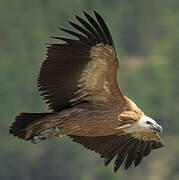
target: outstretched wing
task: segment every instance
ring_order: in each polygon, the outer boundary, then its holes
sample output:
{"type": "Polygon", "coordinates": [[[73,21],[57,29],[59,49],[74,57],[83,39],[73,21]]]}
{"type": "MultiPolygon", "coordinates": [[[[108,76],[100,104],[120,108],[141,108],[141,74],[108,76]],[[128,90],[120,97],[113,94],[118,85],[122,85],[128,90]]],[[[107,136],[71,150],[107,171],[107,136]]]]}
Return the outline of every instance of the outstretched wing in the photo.
{"type": "Polygon", "coordinates": [[[76,104],[89,101],[101,101],[112,100],[124,101],[124,97],[118,86],[116,76],[119,64],[111,35],[106,24],[100,15],[94,11],[97,21],[84,11],[85,18],[87,18],[88,22],[77,16],[76,17],[79,22],[82,26],[69,22],[78,32],[73,31],[61,28],[61,30],[66,32],[71,35],[76,37],[78,39],[73,39],[58,37],[53,37],[65,41],[65,43],[59,44],[52,44],[48,47],[46,60],[43,62],[38,80],[38,86],[41,93],[49,107],[55,111],[58,111],[64,108],[70,107],[76,104]]]}
{"type": "Polygon", "coordinates": [[[139,165],[143,158],[143,157],[148,156],[151,152],[152,149],[157,149],[163,147],[163,144],[160,139],[158,135],[154,132],[148,133],[150,132],[144,133],[131,134],[125,133],[124,132],[118,135],[117,134],[108,136],[93,137],[71,136],[70,136],[73,140],[74,141],[81,144],[86,148],[96,152],[96,153],[100,154],[101,158],[105,158],[105,166],[107,166],[112,160],[116,155],[116,158],[114,162],[114,172],[115,172],[119,169],[123,162],[125,163],[125,169],[129,168],[133,162],[135,166],[139,165]]]}

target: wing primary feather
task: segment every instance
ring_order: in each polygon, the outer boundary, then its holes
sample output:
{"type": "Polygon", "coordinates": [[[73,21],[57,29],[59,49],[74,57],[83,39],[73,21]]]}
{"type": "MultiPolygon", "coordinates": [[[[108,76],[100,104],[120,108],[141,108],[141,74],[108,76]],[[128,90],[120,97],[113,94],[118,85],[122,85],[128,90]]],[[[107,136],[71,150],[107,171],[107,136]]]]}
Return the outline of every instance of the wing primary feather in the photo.
{"type": "Polygon", "coordinates": [[[116,144],[111,144],[109,148],[108,146],[107,148],[103,150],[104,157],[113,158],[122,146],[124,146],[126,142],[129,142],[134,138],[129,136],[129,135],[124,136],[123,134],[120,138],[119,140],[118,138],[118,142],[117,146],[113,146],[116,144]]]}
{"type": "Polygon", "coordinates": [[[137,155],[134,162],[135,167],[139,165],[142,160],[147,146],[147,142],[146,141],[142,141],[140,147],[140,151],[137,152],[137,155]]]}
{"type": "Polygon", "coordinates": [[[105,158],[104,165],[107,166],[117,154],[120,150],[120,145],[118,145],[118,146],[111,150],[111,151],[110,158],[109,156],[106,160],[105,158]]]}
{"type": "Polygon", "coordinates": [[[144,156],[148,156],[151,152],[152,145],[152,141],[149,141],[145,150],[144,155],[144,156]]]}
{"type": "Polygon", "coordinates": [[[157,149],[158,147],[158,143],[157,142],[153,140],[152,143],[152,149],[157,149]]]}
{"type": "Polygon", "coordinates": [[[121,142],[120,140],[120,142],[115,148],[111,149],[110,148],[110,152],[108,149],[108,154],[105,154],[105,157],[109,157],[104,161],[105,166],[107,166],[112,160],[116,155],[117,153],[122,151],[121,149],[125,148],[128,143],[129,145],[129,143],[134,141],[134,138],[129,135],[127,135],[124,139],[123,138],[121,142]]]}
{"type": "Polygon", "coordinates": [[[79,31],[85,35],[93,42],[95,42],[94,45],[96,44],[96,40],[92,34],[91,33],[80,26],[70,21],[69,20],[69,24],[79,31]]]}
{"type": "Polygon", "coordinates": [[[84,11],[83,12],[84,14],[94,28],[96,29],[97,33],[99,33],[100,38],[101,36],[101,40],[104,44],[108,44],[108,42],[106,38],[104,33],[99,25],[94,19],[93,17],[88,14],[84,11]]]}
{"type": "Polygon", "coordinates": [[[100,39],[98,34],[97,33],[90,24],[85,21],[85,20],[80,17],[76,15],[77,16],[75,16],[78,21],[90,32],[96,37],[98,44],[100,41],[100,39]]]}
{"type": "Polygon", "coordinates": [[[164,146],[161,142],[158,142],[153,140],[152,147],[152,149],[156,149],[160,148],[164,146]]]}
{"type": "Polygon", "coordinates": [[[83,36],[83,35],[73,31],[66,29],[62,28],[58,28],[61,30],[76,37],[80,39],[78,40],[81,40],[83,42],[88,42],[88,41],[87,37],[83,36]]]}
{"type": "Polygon", "coordinates": [[[118,145],[118,140],[116,135],[115,137],[113,137],[110,141],[110,145],[109,143],[105,143],[106,145],[100,148],[99,149],[100,153],[101,151],[101,158],[107,158],[109,153],[110,151],[111,153],[111,148],[112,150],[114,146],[115,148],[117,143],[118,145]]]}
{"type": "Polygon", "coordinates": [[[104,165],[107,166],[109,164],[119,151],[120,150],[120,146],[119,146],[115,147],[115,148],[111,150],[111,152],[110,156],[106,159],[105,158],[104,165]]]}
{"type": "Polygon", "coordinates": [[[120,136],[122,137],[118,137],[116,136],[118,138],[116,143],[115,140],[112,144],[111,142],[109,147],[108,145],[104,150],[103,148],[103,153],[105,156],[106,157],[110,155],[111,154],[111,150],[114,146],[114,144],[115,146],[117,142],[118,145],[121,144],[127,140],[124,138],[123,139],[123,135],[120,136]],[[119,139],[120,138],[120,142],[119,144],[119,139]]]}
{"type": "Polygon", "coordinates": [[[111,45],[114,49],[114,45],[112,37],[107,25],[106,24],[102,17],[101,18],[101,14],[100,16],[96,11],[94,11],[95,17],[96,15],[97,20],[105,34],[107,38],[109,45],[111,45]]]}
{"type": "MultiPolygon", "coordinates": [[[[125,143],[127,142],[126,139],[122,139],[124,140],[119,142],[121,143],[118,142],[119,144],[113,148],[110,146],[110,148],[108,147],[105,151],[105,157],[109,157],[105,159],[104,164],[106,167],[108,165],[120,150],[120,149],[124,144],[125,143]]],[[[116,145],[114,143],[113,142],[112,146],[116,145]]],[[[130,139],[127,140],[130,141],[130,139]]]]}
{"type": "Polygon", "coordinates": [[[113,157],[109,158],[104,160],[104,165],[107,166],[108,166],[111,161],[112,161],[113,157]]]}
{"type": "Polygon", "coordinates": [[[137,139],[135,143],[128,153],[127,157],[125,161],[125,169],[128,169],[129,168],[136,157],[136,154],[140,144],[140,140],[139,142],[137,139]]]}
{"type": "Polygon", "coordinates": [[[52,36],[51,37],[51,38],[61,40],[66,42],[70,44],[71,43],[77,43],[78,42],[79,44],[79,41],[73,39],[60,37],[52,36]]]}
{"type": "Polygon", "coordinates": [[[128,153],[135,143],[136,140],[134,139],[133,138],[132,142],[127,142],[123,147],[118,154],[118,155],[114,163],[114,172],[115,172],[119,169],[128,153]]]}

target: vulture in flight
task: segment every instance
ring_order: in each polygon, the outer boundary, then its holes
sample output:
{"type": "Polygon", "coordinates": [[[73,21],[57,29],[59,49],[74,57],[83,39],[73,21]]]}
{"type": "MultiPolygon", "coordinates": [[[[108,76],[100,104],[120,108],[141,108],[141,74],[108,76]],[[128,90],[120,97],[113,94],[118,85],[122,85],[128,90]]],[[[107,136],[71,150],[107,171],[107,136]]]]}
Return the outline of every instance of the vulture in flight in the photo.
{"type": "Polygon", "coordinates": [[[141,162],[143,158],[149,155],[153,149],[157,149],[163,147],[163,143],[157,133],[162,131],[162,127],[156,123],[153,119],[145,115],[143,111],[130,99],[123,94],[117,82],[117,73],[119,66],[119,61],[113,41],[112,37],[108,28],[102,17],[94,10],[95,19],[84,11],[85,19],[78,16],[76,18],[79,24],[69,21],[69,24],[76,30],[74,31],[62,28],[59,29],[76,38],[52,37],[62,42],[51,44],[47,47],[47,56],[41,67],[37,83],[39,90],[50,110],[49,112],[41,113],[20,113],[15,119],[10,128],[9,133],[19,138],[36,143],[50,138],[66,136],[70,137],[72,140],[97,153],[103,158],[106,167],[114,157],[114,173],[118,170],[123,163],[126,170],[133,163],[135,167],[141,162]]]}

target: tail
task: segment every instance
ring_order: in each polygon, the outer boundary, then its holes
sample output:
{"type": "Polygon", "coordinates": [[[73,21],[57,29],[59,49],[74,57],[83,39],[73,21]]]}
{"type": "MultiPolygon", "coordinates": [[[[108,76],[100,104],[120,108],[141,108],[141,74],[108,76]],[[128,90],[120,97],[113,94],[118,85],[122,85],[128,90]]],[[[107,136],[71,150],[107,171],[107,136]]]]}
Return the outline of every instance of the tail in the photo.
{"type": "MultiPolygon", "coordinates": [[[[15,120],[12,124],[12,125],[9,130],[9,133],[12,134],[12,135],[25,140],[30,140],[35,143],[39,142],[40,140],[45,139],[41,136],[40,136],[38,137],[40,138],[34,137],[38,135],[36,135],[28,137],[26,135],[27,132],[26,129],[30,124],[33,124],[33,122],[37,122],[41,120],[43,118],[50,115],[55,114],[53,113],[21,113],[17,116],[16,116],[15,120]]],[[[37,126],[36,128],[38,128],[37,126]]]]}

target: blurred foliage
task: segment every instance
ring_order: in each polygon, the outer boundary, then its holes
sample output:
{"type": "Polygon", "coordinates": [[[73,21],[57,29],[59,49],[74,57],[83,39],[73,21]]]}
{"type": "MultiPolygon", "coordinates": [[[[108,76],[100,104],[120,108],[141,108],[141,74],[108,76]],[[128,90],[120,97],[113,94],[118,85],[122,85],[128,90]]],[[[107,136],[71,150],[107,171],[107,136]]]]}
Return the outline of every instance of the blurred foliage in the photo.
{"type": "Polygon", "coordinates": [[[178,157],[179,151],[178,139],[179,123],[178,121],[179,113],[179,37],[178,33],[179,27],[179,1],[177,0],[111,0],[55,0],[51,1],[43,0],[34,0],[28,1],[18,0],[14,1],[6,0],[0,0],[1,4],[0,9],[0,35],[1,39],[0,48],[0,112],[1,116],[0,127],[0,139],[1,143],[0,154],[0,179],[7,180],[55,179],[68,180],[105,180],[130,179],[163,180],[167,179],[176,180],[179,178],[179,161],[178,157]],[[14,117],[19,112],[28,111],[38,112],[45,111],[45,106],[38,92],[35,84],[41,62],[45,59],[45,43],[54,41],[47,37],[55,35],[62,35],[63,33],[58,32],[57,27],[62,26],[68,27],[67,20],[70,19],[74,20],[74,14],[82,15],[82,10],[92,13],[93,8],[102,14],[110,28],[116,45],[121,62],[119,74],[119,81],[124,93],[136,102],[142,109],[147,114],[155,118],[164,128],[164,139],[166,146],[163,150],[159,150],[155,152],[137,168],[132,168],[128,171],[121,170],[114,175],[112,171],[112,166],[105,168],[102,161],[94,154],[71,142],[68,138],[56,139],[52,140],[36,145],[18,140],[8,135],[8,129],[14,117]]]}

